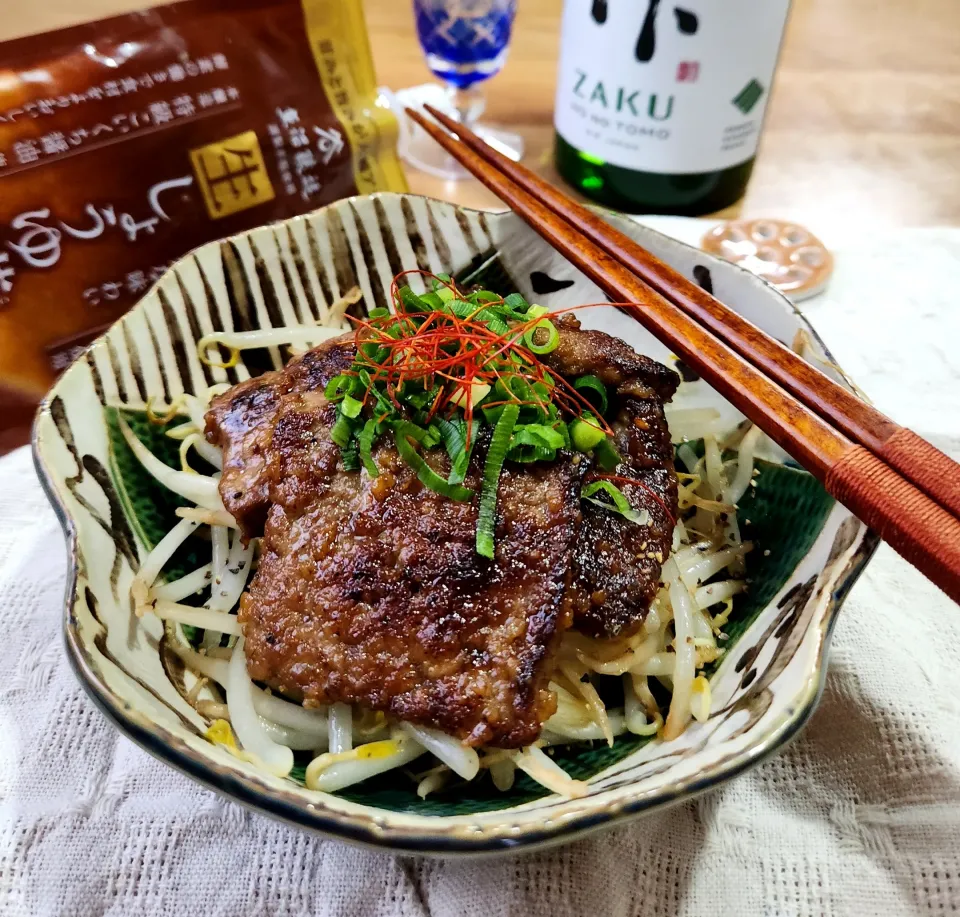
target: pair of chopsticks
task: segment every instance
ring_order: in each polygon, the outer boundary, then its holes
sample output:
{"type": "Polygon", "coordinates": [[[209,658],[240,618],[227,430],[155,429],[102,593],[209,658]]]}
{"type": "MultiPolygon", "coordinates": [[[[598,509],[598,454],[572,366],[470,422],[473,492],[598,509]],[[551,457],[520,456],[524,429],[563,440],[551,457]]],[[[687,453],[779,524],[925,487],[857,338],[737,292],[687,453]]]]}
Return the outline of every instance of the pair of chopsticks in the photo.
{"type": "Polygon", "coordinates": [[[827,490],[954,600],[960,602],[960,466],[929,443],[864,402],[591,212],[523,167],[489,147],[475,134],[430,106],[424,107],[447,131],[408,108],[407,114],[544,238],[609,295],[619,309],[633,317],[823,483],[827,490]]]}

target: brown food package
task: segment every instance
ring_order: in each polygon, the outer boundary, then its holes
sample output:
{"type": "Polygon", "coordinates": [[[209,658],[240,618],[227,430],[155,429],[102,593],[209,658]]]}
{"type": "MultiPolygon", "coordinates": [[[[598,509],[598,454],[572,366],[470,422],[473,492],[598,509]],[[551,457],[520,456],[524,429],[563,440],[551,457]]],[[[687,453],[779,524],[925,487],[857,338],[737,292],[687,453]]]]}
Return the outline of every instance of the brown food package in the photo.
{"type": "Polygon", "coordinates": [[[375,104],[376,86],[360,0],[189,0],[175,4],[0,44],[0,453],[27,441],[35,407],[55,378],[87,345],[137,301],[175,259],[204,242],[316,208],[341,197],[380,190],[406,190],[395,149],[396,126],[388,112],[375,104]]]}

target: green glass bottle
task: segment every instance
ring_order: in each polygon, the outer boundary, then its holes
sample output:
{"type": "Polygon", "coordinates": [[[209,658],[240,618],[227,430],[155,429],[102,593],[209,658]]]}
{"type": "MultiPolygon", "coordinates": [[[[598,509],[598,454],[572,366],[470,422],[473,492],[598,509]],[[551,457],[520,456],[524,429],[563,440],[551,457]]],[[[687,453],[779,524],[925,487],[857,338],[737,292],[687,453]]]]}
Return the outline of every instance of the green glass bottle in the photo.
{"type": "Polygon", "coordinates": [[[789,0],[681,0],[680,6],[656,0],[565,0],[555,117],[556,136],[555,161],[562,178],[602,205],[631,212],[700,215],[724,208],[743,196],[752,171],[789,7],[789,0]]]}

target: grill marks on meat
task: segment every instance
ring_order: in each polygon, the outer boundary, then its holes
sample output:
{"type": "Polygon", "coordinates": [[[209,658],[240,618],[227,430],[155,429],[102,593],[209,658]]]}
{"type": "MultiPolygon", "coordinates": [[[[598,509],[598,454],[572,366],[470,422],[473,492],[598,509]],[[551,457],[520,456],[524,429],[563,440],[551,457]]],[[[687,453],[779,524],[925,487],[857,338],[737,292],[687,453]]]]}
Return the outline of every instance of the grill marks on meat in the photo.
{"type": "MultiPolygon", "coordinates": [[[[424,488],[387,440],[374,452],[381,474],[375,479],[339,468],[339,451],[328,437],[335,411],[322,395],[324,385],[352,359],[352,353],[327,353],[328,345],[300,358],[290,369],[239,386],[215,401],[208,416],[208,435],[225,450],[221,492],[248,535],[257,534],[260,516],[266,516],[260,565],[240,609],[250,675],[308,703],[351,702],[446,731],[473,745],[516,747],[533,742],[556,703],[545,685],[559,636],[572,622],[568,593],[579,517],[579,493],[585,464],[569,456],[549,465],[504,470],[500,485],[495,562],[475,553],[476,503],[457,503],[424,488]]],[[[479,492],[485,443],[478,443],[465,484],[479,492]]],[[[426,456],[441,474],[449,473],[448,458],[438,451],[426,456]]]]}
{"type": "Polygon", "coordinates": [[[268,463],[274,460],[271,447],[276,419],[289,411],[299,413],[321,396],[328,381],[350,366],[355,356],[352,335],[345,335],[301,355],[282,370],[267,373],[240,383],[214,401],[207,415],[206,434],[210,442],[221,447],[224,461],[220,492],[225,506],[247,536],[259,534],[263,528],[270,503],[269,486],[271,478],[268,463]]]}
{"type": "Polygon", "coordinates": [[[624,460],[610,474],[640,482],[635,484],[618,479],[613,481],[633,508],[649,512],[649,525],[636,525],[619,516],[585,501],[582,506],[583,520],[577,546],[571,592],[578,631],[599,638],[627,637],[640,628],[658,589],[662,564],[670,554],[677,508],[677,482],[673,465],[673,452],[661,402],[654,396],[632,395],[623,399],[619,412],[612,424],[616,446],[624,460]]]}
{"type": "MultiPolygon", "coordinates": [[[[501,483],[502,512],[495,563],[475,553],[476,507],[451,501],[424,488],[391,447],[374,453],[382,474],[375,479],[335,472],[302,513],[274,503],[268,515],[259,570],[241,606],[250,675],[308,703],[355,702],[405,720],[439,728],[473,745],[489,744],[515,747],[533,742],[554,706],[546,687],[547,663],[571,617],[566,601],[579,499],[579,470],[568,460],[531,474],[506,472],[501,483]]],[[[467,485],[479,486],[479,468],[475,466],[467,485]]]]}
{"type": "MultiPolygon", "coordinates": [[[[635,526],[617,515],[579,500],[582,481],[596,473],[581,456],[563,456],[551,465],[505,466],[500,485],[494,562],[475,553],[476,503],[453,502],[423,487],[387,439],[375,451],[380,477],[341,470],[338,447],[329,439],[335,410],[322,394],[327,382],[349,366],[356,354],[350,337],[339,338],[298,357],[286,369],[243,382],[215,400],[207,417],[207,438],[224,450],[221,497],[247,537],[264,534],[260,565],[240,608],[250,675],[307,704],[350,702],[443,730],[474,746],[520,747],[533,741],[556,704],[546,686],[559,636],[574,620],[581,631],[599,637],[622,636],[640,627],[658,584],[661,560],[669,553],[677,505],[671,448],[661,405],[676,388],[677,375],[603,332],[581,331],[575,318],[559,318],[560,345],[547,359],[553,371],[570,378],[593,372],[616,391],[614,430],[623,461],[615,474],[642,481],[646,487],[616,482],[633,506],[650,512],[651,526],[635,526]]],[[[479,493],[486,440],[478,442],[465,484],[479,493]]],[[[450,464],[440,449],[425,456],[445,476],[450,464]]]]}
{"type": "MultiPolygon", "coordinates": [[[[546,359],[553,371],[570,378],[593,373],[614,390],[613,439],[623,461],[609,474],[639,482],[613,481],[635,510],[649,512],[650,524],[642,527],[586,501],[582,505],[583,518],[577,543],[571,592],[577,630],[599,639],[625,637],[639,630],[658,588],[662,564],[670,553],[677,510],[677,488],[672,447],[662,404],[672,397],[680,380],[676,373],[661,364],[636,353],[622,341],[599,331],[581,331],[575,317],[567,315],[555,320],[560,334],[558,346],[546,359]]],[[[587,481],[604,472],[594,468],[587,481]]]]}

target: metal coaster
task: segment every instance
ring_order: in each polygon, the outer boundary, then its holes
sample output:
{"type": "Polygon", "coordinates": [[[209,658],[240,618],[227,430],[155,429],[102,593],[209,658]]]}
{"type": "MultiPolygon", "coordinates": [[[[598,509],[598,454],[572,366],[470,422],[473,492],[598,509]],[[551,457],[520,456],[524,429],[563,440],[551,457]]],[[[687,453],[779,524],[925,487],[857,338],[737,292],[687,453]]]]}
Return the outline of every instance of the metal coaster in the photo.
{"type": "Polygon", "coordinates": [[[807,229],[794,223],[765,218],[729,221],[714,228],[705,235],[701,243],[703,250],[746,268],[774,286],[791,299],[797,301],[816,295],[825,288],[833,271],[833,257],[823,243],[807,229]]]}

